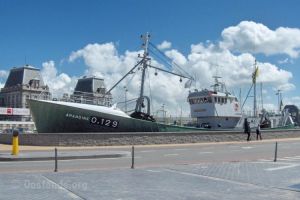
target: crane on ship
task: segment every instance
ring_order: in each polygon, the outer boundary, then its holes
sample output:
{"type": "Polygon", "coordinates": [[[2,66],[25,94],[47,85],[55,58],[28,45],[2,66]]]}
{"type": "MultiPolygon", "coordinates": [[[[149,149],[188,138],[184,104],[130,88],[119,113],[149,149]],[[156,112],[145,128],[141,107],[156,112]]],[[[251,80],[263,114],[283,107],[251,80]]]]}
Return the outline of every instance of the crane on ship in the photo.
{"type": "Polygon", "coordinates": [[[192,76],[191,76],[183,69],[177,64],[169,58],[154,45],[150,41],[150,34],[146,33],[145,35],[141,35],[143,52],[143,54],[138,56],[141,60],[137,62],[137,64],[132,67],[124,76],[107,91],[107,95],[121,82],[129,75],[135,73],[135,69],[141,69],[142,72],[140,89],[138,98],[137,98],[134,112],[130,115],[131,117],[144,120],[155,121],[152,115],[151,117],[150,102],[150,98],[144,94],[144,87],[146,75],[146,71],[149,67],[155,69],[155,75],[157,75],[157,71],[159,71],[180,77],[179,81],[182,82],[182,78],[188,79],[186,85],[190,85],[194,79],[192,76]],[[151,58],[148,53],[150,52],[167,65],[172,69],[175,68],[179,73],[151,65],[151,58]],[[143,112],[142,109],[146,107],[146,111],[147,112],[143,112]],[[146,102],[146,106],[145,105],[146,102]]]}

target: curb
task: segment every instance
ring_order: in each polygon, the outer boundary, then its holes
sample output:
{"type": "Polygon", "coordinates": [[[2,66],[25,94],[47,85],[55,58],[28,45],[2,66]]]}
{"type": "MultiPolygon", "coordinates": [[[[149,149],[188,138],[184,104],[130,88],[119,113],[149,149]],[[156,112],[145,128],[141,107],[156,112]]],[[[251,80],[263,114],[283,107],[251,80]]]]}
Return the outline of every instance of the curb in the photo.
{"type": "MultiPolygon", "coordinates": [[[[85,159],[102,158],[118,158],[126,156],[128,154],[106,154],[102,155],[98,155],[80,156],[60,156],[56,159],[59,160],[68,160],[85,159]]],[[[55,160],[55,158],[54,156],[51,156],[47,157],[0,157],[0,162],[3,161],[40,161],[55,160]]]]}

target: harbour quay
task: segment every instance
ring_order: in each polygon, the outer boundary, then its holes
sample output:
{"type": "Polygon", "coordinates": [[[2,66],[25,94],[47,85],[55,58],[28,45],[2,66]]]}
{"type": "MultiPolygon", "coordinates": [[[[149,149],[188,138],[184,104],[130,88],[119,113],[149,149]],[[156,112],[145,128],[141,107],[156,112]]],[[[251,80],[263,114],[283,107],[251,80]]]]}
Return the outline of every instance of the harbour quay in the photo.
{"type": "MultiPolygon", "coordinates": [[[[53,146],[107,146],[130,145],[140,145],[163,144],[174,144],[197,143],[222,142],[242,141],[246,141],[247,135],[241,131],[201,131],[199,132],[134,132],[126,133],[128,132],[120,133],[40,133],[20,134],[19,139],[20,145],[53,146]]],[[[265,139],[292,138],[300,137],[300,129],[284,129],[279,130],[262,130],[262,138],[265,139]]],[[[0,134],[0,143],[5,144],[11,144],[12,138],[12,134],[0,134]]],[[[252,131],[251,138],[252,141],[256,140],[256,133],[252,131]]]]}

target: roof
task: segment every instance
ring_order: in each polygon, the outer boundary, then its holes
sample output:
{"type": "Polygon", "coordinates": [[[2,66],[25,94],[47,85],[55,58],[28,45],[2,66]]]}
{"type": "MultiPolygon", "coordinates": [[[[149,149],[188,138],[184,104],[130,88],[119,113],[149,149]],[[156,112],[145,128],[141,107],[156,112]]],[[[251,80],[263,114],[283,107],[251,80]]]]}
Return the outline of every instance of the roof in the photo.
{"type": "Polygon", "coordinates": [[[80,79],[79,78],[76,85],[74,93],[79,92],[94,93],[98,92],[97,89],[100,88],[105,88],[104,79],[102,79],[94,77],[87,77],[89,78],[84,77],[80,79]]]}
{"type": "Polygon", "coordinates": [[[26,66],[18,68],[15,68],[11,69],[9,75],[5,84],[4,88],[10,87],[18,85],[24,85],[29,84],[29,81],[32,80],[39,80],[40,82],[40,86],[44,86],[44,83],[42,77],[40,73],[40,69],[39,69],[29,66],[26,65],[26,66]]]}
{"type": "Polygon", "coordinates": [[[200,91],[196,90],[194,91],[189,93],[188,98],[199,97],[213,96],[226,97],[224,96],[229,97],[236,97],[234,96],[229,93],[217,92],[205,89],[200,91]]]}

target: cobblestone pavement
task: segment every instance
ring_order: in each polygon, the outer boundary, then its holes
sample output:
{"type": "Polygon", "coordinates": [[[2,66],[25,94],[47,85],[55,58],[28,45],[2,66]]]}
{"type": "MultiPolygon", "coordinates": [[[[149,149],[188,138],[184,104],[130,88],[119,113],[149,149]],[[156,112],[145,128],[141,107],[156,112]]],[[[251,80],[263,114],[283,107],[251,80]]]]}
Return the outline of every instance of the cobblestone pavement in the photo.
{"type": "Polygon", "coordinates": [[[283,157],[274,162],[271,160],[260,160],[253,162],[236,162],[210,163],[191,165],[174,165],[166,167],[110,170],[75,172],[31,174],[0,174],[0,199],[106,199],[203,199],[207,200],[232,199],[255,200],[259,199],[278,200],[286,199],[293,200],[300,199],[300,156],[293,156],[291,157],[283,157]]]}

